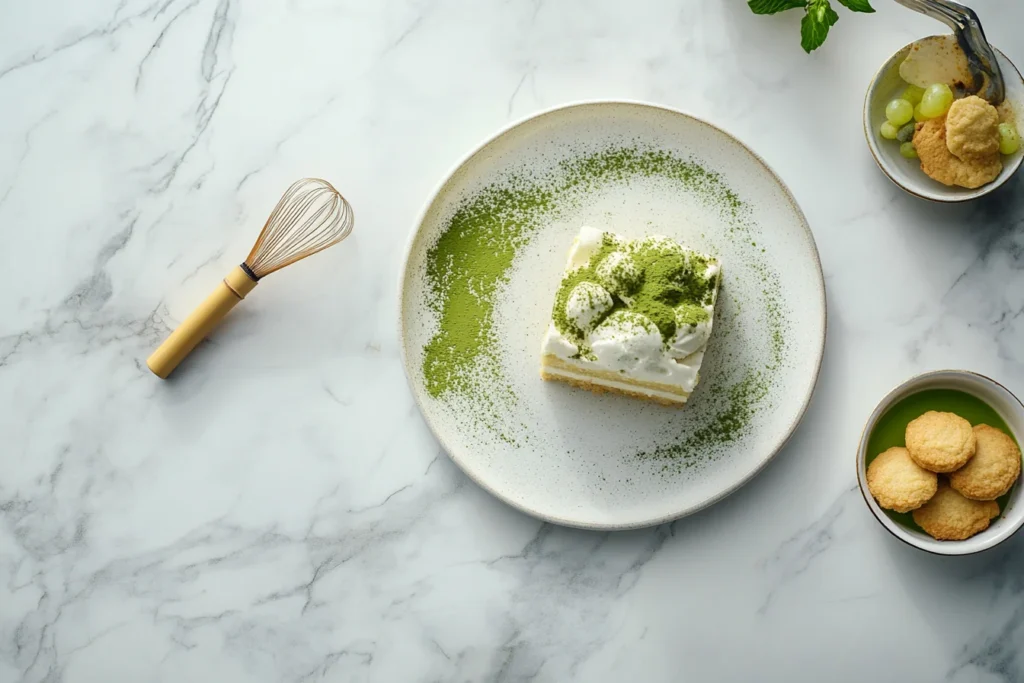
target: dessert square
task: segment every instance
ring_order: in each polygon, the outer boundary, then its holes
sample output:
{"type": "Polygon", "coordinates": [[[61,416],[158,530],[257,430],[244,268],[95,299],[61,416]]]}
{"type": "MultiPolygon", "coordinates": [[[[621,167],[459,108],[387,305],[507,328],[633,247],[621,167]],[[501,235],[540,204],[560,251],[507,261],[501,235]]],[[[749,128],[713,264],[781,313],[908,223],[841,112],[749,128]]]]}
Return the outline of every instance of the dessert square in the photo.
{"type": "Polygon", "coordinates": [[[666,237],[654,236],[631,240],[584,225],[573,242],[554,304],[541,351],[541,376],[600,393],[613,392],[668,405],[683,406],[699,382],[699,371],[710,336],[720,281],[721,263],[715,258],[686,248],[666,237]]]}

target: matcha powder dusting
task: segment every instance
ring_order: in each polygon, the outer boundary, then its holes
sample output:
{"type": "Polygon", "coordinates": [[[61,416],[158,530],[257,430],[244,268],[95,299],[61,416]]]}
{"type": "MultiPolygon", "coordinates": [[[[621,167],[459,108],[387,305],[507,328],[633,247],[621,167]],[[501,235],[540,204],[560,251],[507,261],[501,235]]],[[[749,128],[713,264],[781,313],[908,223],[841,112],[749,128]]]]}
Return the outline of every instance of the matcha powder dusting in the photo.
{"type": "Polygon", "coordinates": [[[536,217],[550,199],[542,193],[527,193],[512,186],[498,189],[488,188],[456,211],[447,229],[427,254],[427,272],[432,298],[428,305],[440,316],[439,330],[424,349],[423,369],[428,393],[436,398],[450,391],[463,392],[471,389],[474,364],[481,359],[488,359],[495,354],[497,341],[493,327],[493,298],[499,286],[505,282],[518,248],[523,245],[537,225],[536,217]]]}
{"type": "Polygon", "coordinates": [[[455,394],[472,399],[476,410],[471,417],[504,441],[515,443],[502,423],[507,408],[515,402],[515,396],[502,374],[494,323],[494,296],[507,279],[518,249],[526,243],[551,201],[550,193],[514,177],[504,186],[486,188],[456,210],[445,231],[427,253],[427,273],[430,295],[428,305],[439,318],[438,330],[424,348],[422,368],[427,391],[435,399],[455,394]]]}
{"type": "MultiPolygon", "coordinates": [[[[749,210],[719,176],[694,162],[660,151],[633,146],[613,147],[564,161],[553,171],[544,174],[522,169],[464,199],[447,221],[439,238],[428,250],[426,259],[427,305],[436,318],[436,331],[423,348],[422,371],[428,395],[451,404],[462,418],[507,443],[517,446],[525,430],[514,421],[517,396],[503,370],[501,345],[495,325],[495,303],[509,279],[518,254],[540,228],[583,206],[592,192],[639,177],[657,176],[680,187],[723,216],[727,239],[750,242],[749,210]]],[[[744,434],[767,392],[771,368],[763,368],[732,379],[720,378],[709,388],[722,397],[684,441],[635,455],[642,460],[671,461],[680,466],[713,443],[731,442],[744,434]]],[[[706,285],[695,281],[694,288],[706,285]]]]}

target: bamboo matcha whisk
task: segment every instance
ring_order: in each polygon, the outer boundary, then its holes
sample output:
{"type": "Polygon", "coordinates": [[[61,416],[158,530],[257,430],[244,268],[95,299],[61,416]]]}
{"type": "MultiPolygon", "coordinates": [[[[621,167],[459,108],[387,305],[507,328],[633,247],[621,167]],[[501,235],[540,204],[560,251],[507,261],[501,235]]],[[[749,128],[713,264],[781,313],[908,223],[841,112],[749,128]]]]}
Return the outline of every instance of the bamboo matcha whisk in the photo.
{"type": "Polygon", "coordinates": [[[207,336],[234,306],[254,288],[260,279],[271,273],[340,242],[349,235],[353,227],[353,212],[347,201],[327,181],[307,178],[297,181],[284,194],[270,215],[252,250],[242,264],[230,272],[217,287],[179,326],[147,360],[148,367],[159,377],[166,378],[203,338],[207,336]]]}

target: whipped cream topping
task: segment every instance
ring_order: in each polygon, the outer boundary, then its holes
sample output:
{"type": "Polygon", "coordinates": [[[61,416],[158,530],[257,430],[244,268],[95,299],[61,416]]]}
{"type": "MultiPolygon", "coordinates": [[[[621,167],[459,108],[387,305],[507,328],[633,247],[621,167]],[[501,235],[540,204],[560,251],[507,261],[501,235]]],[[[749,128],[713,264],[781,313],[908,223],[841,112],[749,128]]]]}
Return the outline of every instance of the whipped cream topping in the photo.
{"type": "Polygon", "coordinates": [[[600,261],[596,268],[596,272],[610,292],[628,301],[635,292],[641,274],[633,258],[624,251],[613,251],[600,261]]]}
{"type": "Polygon", "coordinates": [[[589,331],[594,327],[593,323],[611,310],[614,306],[614,302],[610,293],[598,284],[584,281],[575,286],[569,295],[566,306],[566,315],[580,330],[589,331]]]}
{"type": "Polygon", "coordinates": [[[677,329],[676,333],[670,344],[671,355],[675,358],[682,359],[696,352],[705,346],[710,338],[711,330],[711,324],[710,320],[693,325],[680,325],[677,329]]]}
{"type": "Polygon", "coordinates": [[[589,338],[590,347],[595,358],[594,363],[599,366],[621,370],[633,377],[638,373],[653,372],[657,374],[657,362],[662,356],[663,340],[657,327],[645,316],[623,309],[614,312],[592,332],[589,338]]]}
{"type": "Polygon", "coordinates": [[[561,332],[553,319],[549,325],[542,344],[542,351],[582,367],[617,372],[632,379],[678,386],[691,392],[698,382],[698,371],[711,333],[720,264],[712,257],[688,250],[668,238],[656,236],[633,242],[584,226],[578,235],[569,254],[564,278],[568,278],[581,268],[591,265],[599,283],[584,280],[575,285],[565,302],[565,315],[584,335],[577,341],[561,332]],[[631,310],[642,274],[632,254],[649,247],[685,256],[690,267],[703,269],[703,278],[716,278],[708,301],[680,301],[674,309],[676,329],[670,338],[665,339],[654,321],[639,312],[631,310]],[[598,264],[589,263],[602,249],[606,252],[598,264]],[[608,238],[613,239],[613,249],[608,253],[608,238]]]}

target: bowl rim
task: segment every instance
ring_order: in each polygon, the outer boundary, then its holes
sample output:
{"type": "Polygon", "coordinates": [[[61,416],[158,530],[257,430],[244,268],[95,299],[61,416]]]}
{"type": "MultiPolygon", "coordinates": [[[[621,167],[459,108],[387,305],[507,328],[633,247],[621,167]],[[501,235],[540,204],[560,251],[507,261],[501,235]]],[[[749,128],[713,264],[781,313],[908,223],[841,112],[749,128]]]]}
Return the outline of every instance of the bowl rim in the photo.
{"type": "MultiPolygon", "coordinates": [[[[866,90],[862,112],[862,126],[868,149],[878,167],[891,182],[913,196],[940,204],[955,204],[967,202],[985,196],[1001,187],[1016,174],[1024,161],[1024,154],[1018,155],[1010,171],[1003,177],[973,190],[963,189],[965,193],[947,197],[934,192],[909,187],[895,178],[877,151],[877,143],[870,121],[870,115],[872,96],[879,81],[900,55],[918,41],[939,36],[952,35],[947,33],[928,36],[916,39],[896,51],[883,63],[872,77],[866,90]]],[[[1024,76],[1008,56],[996,47],[992,46],[998,57],[1012,68],[1012,73],[1024,88],[1024,76]]]]}
{"type": "Polygon", "coordinates": [[[966,549],[963,544],[970,540],[956,541],[945,541],[941,547],[948,550],[938,550],[921,545],[895,521],[888,517],[871,495],[866,482],[866,450],[871,431],[878,420],[892,404],[895,396],[908,387],[933,377],[945,375],[962,376],[969,376],[991,384],[1005,392],[1016,404],[1020,413],[1024,416],[1024,403],[1008,387],[988,376],[969,370],[949,368],[929,371],[915,375],[896,385],[878,401],[863,426],[855,457],[858,485],[865,503],[878,523],[895,538],[916,549],[938,556],[968,556],[991,550],[1013,537],[1024,525],[1024,507],[1019,517],[1011,522],[1007,532],[1002,537],[996,537],[985,544],[975,542],[978,547],[971,549],[966,549]]]}

